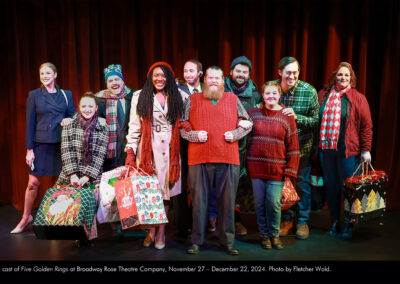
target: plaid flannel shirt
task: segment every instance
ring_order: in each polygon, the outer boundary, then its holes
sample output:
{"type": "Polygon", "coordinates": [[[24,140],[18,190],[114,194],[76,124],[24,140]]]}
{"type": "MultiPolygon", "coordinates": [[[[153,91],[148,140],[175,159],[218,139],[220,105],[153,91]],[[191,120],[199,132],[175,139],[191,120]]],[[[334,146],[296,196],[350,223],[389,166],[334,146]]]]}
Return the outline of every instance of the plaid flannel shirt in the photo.
{"type": "MultiPolygon", "coordinates": [[[[298,132],[300,152],[301,156],[303,156],[311,152],[313,148],[315,128],[317,127],[319,118],[319,109],[318,96],[315,88],[306,82],[298,80],[293,88],[290,89],[286,94],[282,91],[281,102],[287,107],[293,108],[297,118],[296,124],[298,132]]],[[[277,82],[281,82],[280,78],[277,82]]]]}
{"type": "Polygon", "coordinates": [[[70,175],[76,173],[80,179],[84,175],[90,176],[90,183],[100,183],[102,173],[103,163],[108,151],[109,133],[109,128],[105,119],[99,117],[93,135],[93,151],[91,164],[87,165],[83,164],[83,156],[81,150],[83,145],[82,141],[83,141],[84,130],[79,127],[77,117],[75,114],[72,122],[68,125],[63,127],[62,134],[61,144],[62,170],[57,182],[58,183],[70,183],[70,175]]]}

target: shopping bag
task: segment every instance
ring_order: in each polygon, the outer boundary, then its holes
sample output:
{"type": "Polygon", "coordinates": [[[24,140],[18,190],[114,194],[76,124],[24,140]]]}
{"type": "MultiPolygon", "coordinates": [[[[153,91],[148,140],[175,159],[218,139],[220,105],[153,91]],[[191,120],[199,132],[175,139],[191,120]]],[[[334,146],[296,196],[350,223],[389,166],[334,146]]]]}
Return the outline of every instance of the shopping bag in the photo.
{"type": "Polygon", "coordinates": [[[383,171],[375,171],[370,162],[360,164],[352,176],[344,181],[344,212],[346,220],[351,223],[357,223],[374,219],[379,217],[383,217],[386,209],[386,186],[388,179],[387,174],[383,171]],[[359,169],[362,165],[361,174],[356,176],[355,175],[359,169]],[[370,167],[373,170],[369,170],[370,167]]]}
{"type": "Polygon", "coordinates": [[[88,238],[92,227],[96,210],[96,199],[94,191],[94,186],[79,188],[68,185],[58,185],[47,190],[41,202],[33,223],[33,227],[35,234],[38,239],[65,240],[84,240],[88,238]]]}
{"type": "Polygon", "coordinates": [[[120,166],[110,171],[104,172],[101,178],[99,196],[99,205],[97,213],[97,219],[99,223],[106,223],[120,221],[120,218],[115,193],[114,182],[125,172],[130,168],[127,166],[120,166]]]}
{"type": "Polygon", "coordinates": [[[163,201],[162,193],[159,185],[158,178],[154,175],[150,176],[140,169],[133,169],[134,173],[129,176],[127,174],[123,180],[118,180],[114,183],[118,207],[121,222],[121,226],[123,230],[131,228],[140,225],[146,225],[168,223],[163,201]]]}
{"type": "Polygon", "coordinates": [[[295,189],[292,183],[289,178],[286,177],[282,191],[282,196],[281,201],[282,207],[281,205],[281,210],[286,210],[290,208],[298,202],[300,201],[300,198],[295,189]]]}

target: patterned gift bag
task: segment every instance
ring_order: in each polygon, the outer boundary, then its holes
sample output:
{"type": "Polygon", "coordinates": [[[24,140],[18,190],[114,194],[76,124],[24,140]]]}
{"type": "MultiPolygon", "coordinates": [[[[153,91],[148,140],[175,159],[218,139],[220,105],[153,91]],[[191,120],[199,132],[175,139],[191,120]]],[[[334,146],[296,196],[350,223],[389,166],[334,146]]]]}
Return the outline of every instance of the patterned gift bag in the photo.
{"type": "Polygon", "coordinates": [[[282,193],[282,197],[281,201],[282,207],[281,205],[281,210],[286,210],[290,208],[298,202],[300,201],[300,198],[297,193],[294,187],[289,178],[285,178],[284,187],[283,185],[282,193]]]}
{"type": "Polygon", "coordinates": [[[375,218],[384,216],[386,205],[386,192],[385,187],[388,180],[387,174],[383,171],[375,171],[370,162],[366,163],[363,163],[357,168],[352,177],[348,178],[344,181],[344,212],[346,220],[351,223],[357,223],[370,220],[375,218]],[[354,176],[359,169],[362,164],[361,175],[354,176]],[[369,166],[373,170],[369,171],[369,166]]]}
{"type": "Polygon", "coordinates": [[[33,223],[33,228],[37,238],[42,239],[68,240],[87,239],[90,234],[93,223],[96,210],[96,199],[94,191],[94,185],[82,188],[78,188],[67,185],[58,185],[47,190],[41,202],[33,223]]]}
{"type": "Polygon", "coordinates": [[[115,193],[114,182],[125,172],[130,169],[128,166],[121,166],[109,171],[103,173],[101,178],[99,196],[99,205],[97,213],[97,219],[99,223],[106,223],[120,221],[120,218],[115,193]]]}
{"type": "Polygon", "coordinates": [[[123,180],[119,180],[114,183],[121,222],[122,229],[127,229],[139,225],[144,225],[168,223],[163,201],[162,194],[157,177],[148,175],[139,169],[139,171],[129,177],[125,177],[123,180]]]}

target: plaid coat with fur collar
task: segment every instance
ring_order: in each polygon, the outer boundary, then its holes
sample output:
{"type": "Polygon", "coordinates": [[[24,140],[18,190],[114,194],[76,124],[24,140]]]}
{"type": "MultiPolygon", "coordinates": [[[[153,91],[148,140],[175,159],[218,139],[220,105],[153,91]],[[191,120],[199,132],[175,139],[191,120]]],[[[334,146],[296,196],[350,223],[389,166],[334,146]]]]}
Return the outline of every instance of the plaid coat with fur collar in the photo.
{"type": "Polygon", "coordinates": [[[75,114],[71,123],[63,128],[62,133],[61,146],[62,166],[62,170],[57,182],[58,183],[70,183],[70,176],[75,173],[76,173],[80,179],[84,174],[90,177],[90,183],[100,183],[103,167],[103,163],[107,153],[109,137],[109,128],[104,118],[99,118],[93,136],[93,156],[91,164],[87,165],[82,164],[83,158],[82,151],[84,130],[79,127],[77,115],[75,114]]]}

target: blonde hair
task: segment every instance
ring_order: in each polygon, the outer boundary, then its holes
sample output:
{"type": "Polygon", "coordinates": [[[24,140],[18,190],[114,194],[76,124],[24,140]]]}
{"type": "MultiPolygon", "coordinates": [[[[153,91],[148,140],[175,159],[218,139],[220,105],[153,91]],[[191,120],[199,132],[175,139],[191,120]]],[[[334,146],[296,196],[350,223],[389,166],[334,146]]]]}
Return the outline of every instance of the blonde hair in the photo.
{"type": "Polygon", "coordinates": [[[57,73],[57,69],[55,65],[53,63],[49,62],[44,62],[46,63],[41,64],[39,68],[39,72],[40,74],[40,70],[44,67],[48,67],[54,71],[54,73],[57,73]]]}

